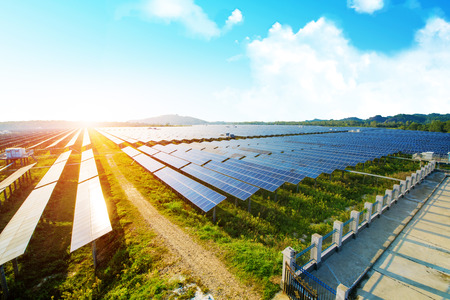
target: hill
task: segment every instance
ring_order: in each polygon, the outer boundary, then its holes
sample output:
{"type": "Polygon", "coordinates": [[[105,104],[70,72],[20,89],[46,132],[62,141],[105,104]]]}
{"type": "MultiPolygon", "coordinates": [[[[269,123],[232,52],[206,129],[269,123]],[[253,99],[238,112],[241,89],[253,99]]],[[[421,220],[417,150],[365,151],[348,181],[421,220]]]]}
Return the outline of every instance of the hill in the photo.
{"type": "Polygon", "coordinates": [[[129,122],[146,124],[157,125],[199,125],[208,124],[208,122],[204,120],[199,119],[187,116],[180,116],[176,114],[168,114],[170,115],[165,115],[143,119],[129,121],[129,122]]]}

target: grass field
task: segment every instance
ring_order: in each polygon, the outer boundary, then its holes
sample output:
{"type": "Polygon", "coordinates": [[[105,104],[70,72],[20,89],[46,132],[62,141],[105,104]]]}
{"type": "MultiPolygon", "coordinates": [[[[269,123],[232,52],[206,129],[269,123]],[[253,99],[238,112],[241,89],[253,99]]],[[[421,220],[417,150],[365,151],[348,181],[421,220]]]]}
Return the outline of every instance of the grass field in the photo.
{"type": "MultiPolygon", "coordinates": [[[[374,202],[376,194],[384,194],[385,189],[391,188],[395,181],[336,171],[331,176],[323,174],[316,181],[307,178],[300,183],[298,193],[296,185],[286,184],[278,192],[276,202],[273,193],[260,191],[252,197],[251,213],[247,211],[248,202],[239,201],[236,207],[233,198],[219,205],[217,211],[217,222],[213,223],[211,213],[204,214],[174,193],[105,138],[91,131],[98,170],[114,231],[97,240],[99,265],[95,273],[93,267],[91,249],[88,245],[70,254],[70,243],[80,158],[79,152],[72,154],[24,255],[19,258],[20,277],[15,280],[10,262],[5,265],[10,294],[19,299],[48,299],[52,297],[67,299],[91,299],[174,298],[173,289],[196,279],[189,278],[183,283],[169,271],[172,262],[166,248],[155,239],[155,234],[141,218],[138,211],[126,198],[120,185],[112,174],[106,156],[111,156],[127,179],[132,182],[142,195],[164,215],[192,236],[200,244],[214,252],[238,278],[257,287],[264,299],[270,299],[279,290],[282,262],[281,250],[290,245],[299,251],[309,245],[311,233],[325,234],[330,231],[334,220],[348,220],[351,209],[362,210],[365,201],[374,202]]],[[[399,178],[403,178],[420,167],[417,162],[389,158],[365,163],[364,172],[399,178]]],[[[0,229],[4,227],[46,170],[33,171],[33,184],[18,192],[1,208],[0,229]]],[[[45,152],[39,160],[39,166],[49,165],[57,158],[45,152]]],[[[362,165],[358,165],[355,169],[362,172],[362,165]]],[[[191,291],[181,297],[189,298],[191,291]]]]}

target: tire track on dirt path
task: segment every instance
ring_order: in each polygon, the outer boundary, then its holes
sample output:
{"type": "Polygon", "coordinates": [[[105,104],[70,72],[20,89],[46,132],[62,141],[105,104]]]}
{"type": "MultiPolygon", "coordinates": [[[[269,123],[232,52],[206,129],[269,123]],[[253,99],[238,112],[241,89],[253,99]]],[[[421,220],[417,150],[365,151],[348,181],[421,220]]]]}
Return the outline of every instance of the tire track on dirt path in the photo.
{"type": "Polygon", "coordinates": [[[215,255],[198,244],[186,233],[159,213],[155,207],[149,203],[135,187],[132,183],[127,180],[118,167],[112,157],[107,157],[108,162],[114,175],[123,189],[129,201],[135,205],[143,217],[158,235],[160,235],[171,252],[179,256],[182,261],[196,277],[200,278],[202,282],[210,291],[215,299],[261,299],[261,297],[254,292],[251,287],[246,287],[241,283],[229,272],[225,266],[215,255]]]}

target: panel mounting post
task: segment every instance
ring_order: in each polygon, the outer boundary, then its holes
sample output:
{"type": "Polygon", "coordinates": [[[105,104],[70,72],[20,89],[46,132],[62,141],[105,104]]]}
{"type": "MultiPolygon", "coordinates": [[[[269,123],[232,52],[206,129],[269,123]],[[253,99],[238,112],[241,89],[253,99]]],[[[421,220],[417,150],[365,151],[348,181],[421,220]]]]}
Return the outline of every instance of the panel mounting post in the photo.
{"type": "Polygon", "coordinates": [[[3,292],[5,296],[4,298],[7,299],[9,295],[6,279],[4,270],[4,266],[2,265],[0,266],[1,280],[0,279],[3,292]]]}
{"type": "Polygon", "coordinates": [[[18,278],[19,274],[19,270],[18,265],[17,258],[16,258],[12,260],[13,265],[14,275],[16,279],[18,278]]]}
{"type": "Polygon", "coordinates": [[[95,239],[92,243],[92,253],[93,259],[94,269],[98,268],[97,267],[97,252],[95,239]]]}

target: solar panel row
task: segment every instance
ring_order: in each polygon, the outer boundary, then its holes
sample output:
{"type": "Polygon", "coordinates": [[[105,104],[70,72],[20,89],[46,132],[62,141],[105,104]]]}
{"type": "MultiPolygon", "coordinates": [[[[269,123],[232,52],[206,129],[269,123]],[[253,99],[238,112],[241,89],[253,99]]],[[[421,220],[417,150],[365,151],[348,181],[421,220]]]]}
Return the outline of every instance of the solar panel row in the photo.
{"type": "Polygon", "coordinates": [[[202,211],[207,212],[213,208],[226,199],[226,197],[191,179],[169,168],[164,168],[154,173],[154,175],[164,182],[181,195],[202,210],[202,211]]]}
{"type": "Polygon", "coordinates": [[[55,162],[50,168],[35,188],[25,200],[19,209],[8,223],[0,235],[0,265],[11,260],[16,258],[24,253],[36,226],[50,198],[59,178],[70,155],[71,151],[61,154],[55,162]]]}
{"type": "Polygon", "coordinates": [[[194,177],[231,195],[241,200],[247,200],[248,198],[259,190],[259,188],[255,186],[246,183],[233,178],[197,165],[191,164],[182,168],[181,170],[186,173],[194,177]]]}
{"type": "Polygon", "coordinates": [[[82,161],[80,165],[80,169],[75,208],[70,253],[89,243],[94,241],[98,238],[112,230],[110,221],[104,197],[102,191],[94,156],[92,148],[82,152],[82,161]]]}
{"type": "MultiPolygon", "coordinates": [[[[164,165],[150,157],[142,153],[133,157],[129,155],[130,151],[123,151],[128,155],[146,169],[151,172],[161,180],[186,199],[201,209],[206,212],[213,208],[226,198],[226,197],[193,180],[186,176],[164,165]]],[[[190,163],[163,152],[159,152],[154,156],[169,165],[183,167],[190,163]]]]}

